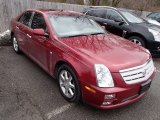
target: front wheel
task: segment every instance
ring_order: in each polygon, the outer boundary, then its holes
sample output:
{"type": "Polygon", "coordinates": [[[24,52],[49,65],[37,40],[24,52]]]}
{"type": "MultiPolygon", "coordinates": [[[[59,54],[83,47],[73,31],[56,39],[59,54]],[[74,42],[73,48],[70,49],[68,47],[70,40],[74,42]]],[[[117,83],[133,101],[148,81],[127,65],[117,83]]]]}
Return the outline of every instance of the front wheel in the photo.
{"type": "Polygon", "coordinates": [[[137,36],[133,36],[129,38],[130,41],[141,46],[146,47],[145,43],[143,39],[137,36]]]}
{"type": "Polygon", "coordinates": [[[76,75],[72,69],[67,65],[63,64],[65,65],[61,65],[58,70],[58,78],[59,88],[62,95],[68,102],[72,102],[75,103],[80,101],[81,95],[81,91],[79,82],[76,75]]]}

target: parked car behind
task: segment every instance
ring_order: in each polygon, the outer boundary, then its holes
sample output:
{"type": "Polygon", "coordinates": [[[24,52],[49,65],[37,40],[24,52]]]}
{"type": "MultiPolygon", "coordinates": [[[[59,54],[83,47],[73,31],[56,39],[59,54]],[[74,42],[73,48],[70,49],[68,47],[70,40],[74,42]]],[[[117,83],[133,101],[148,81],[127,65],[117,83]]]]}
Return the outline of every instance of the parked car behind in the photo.
{"type": "Polygon", "coordinates": [[[160,23],[160,12],[153,12],[148,15],[146,16],[149,18],[155,20],[160,23]]]}
{"type": "Polygon", "coordinates": [[[127,39],[150,50],[151,53],[155,56],[160,56],[160,27],[149,23],[132,13],[124,9],[119,9],[111,7],[98,7],[94,6],[96,7],[85,8],[83,12],[85,14],[89,16],[92,16],[92,19],[96,20],[100,25],[106,26],[106,30],[116,35],[123,37],[127,39]]]}
{"type": "Polygon", "coordinates": [[[156,70],[153,63],[151,55],[147,49],[128,41],[122,38],[106,32],[105,30],[94,21],[79,13],[60,11],[38,10],[27,10],[19,16],[12,20],[11,39],[12,37],[14,51],[17,53],[23,52],[39,65],[54,78],[57,79],[60,92],[67,101],[75,103],[81,100],[89,104],[102,109],[108,109],[120,107],[133,103],[145,96],[150,86],[155,74],[156,70]]]}
{"type": "Polygon", "coordinates": [[[152,24],[160,26],[160,23],[157,21],[153,19],[146,17],[140,17],[143,19],[152,24]]]}

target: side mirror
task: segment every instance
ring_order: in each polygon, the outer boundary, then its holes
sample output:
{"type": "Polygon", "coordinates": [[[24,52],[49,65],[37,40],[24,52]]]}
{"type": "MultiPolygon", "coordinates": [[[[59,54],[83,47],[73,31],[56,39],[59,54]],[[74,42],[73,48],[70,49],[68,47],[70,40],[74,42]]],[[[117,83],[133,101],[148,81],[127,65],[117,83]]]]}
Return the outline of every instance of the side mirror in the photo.
{"type": "Polygon", "coordinates": [[[122,22],[123,20],[122,19],[117,17],[117,18],[114,19],[115,22],[122,22]]]}
{"type": "Polygon", "coordinates": [[[117,18],[113,20],[118,23],[120,26],[126,23],[124,22],[126,21],[122,21],[124,20],[120,18],[117,18]]]}
{"type": "Polygon", "coordinates": [[[118,25],[122,25],[126,22],[122,21],[124,20],[122,19],[118,17],[118,19],[117,17],[114,21],[118,23],[120,24],[118,25]]]}
{"type": "Polygon", "coordinates": [[[37,35],[44,36],[45,34],[45,33],[44,29],[34,29],[33,32],[36,36],[37,35]]]}
{"type": "Polygon", "coordinates": [[[123,22],[122,20],[119,24],[120,26],[126,23],[124,21],[123,22]]]}

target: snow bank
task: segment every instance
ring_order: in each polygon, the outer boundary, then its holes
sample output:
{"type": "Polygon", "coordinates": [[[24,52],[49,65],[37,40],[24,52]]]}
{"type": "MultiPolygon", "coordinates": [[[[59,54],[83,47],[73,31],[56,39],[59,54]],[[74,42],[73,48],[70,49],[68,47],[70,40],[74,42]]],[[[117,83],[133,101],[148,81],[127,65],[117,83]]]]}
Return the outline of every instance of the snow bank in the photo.
{"type": "Polygon", "coordinates": [[[11,30],[6,30],[5,32],[1,33],[0,34],[0,45],[11,45],[10,31],[11,30]]]}

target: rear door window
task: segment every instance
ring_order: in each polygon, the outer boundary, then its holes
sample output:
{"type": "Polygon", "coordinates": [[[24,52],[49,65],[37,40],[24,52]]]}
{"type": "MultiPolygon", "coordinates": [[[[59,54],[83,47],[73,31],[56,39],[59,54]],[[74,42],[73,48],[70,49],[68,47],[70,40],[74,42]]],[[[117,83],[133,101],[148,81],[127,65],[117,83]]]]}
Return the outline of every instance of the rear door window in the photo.
{"type": "Polygon", "coordinates": [[[19,22],[27,26],[31,25],[30,24],[30,20],[32,15],[32,12],[30,11],[25,12],[21,17],[20,16],[19,22]]]}

